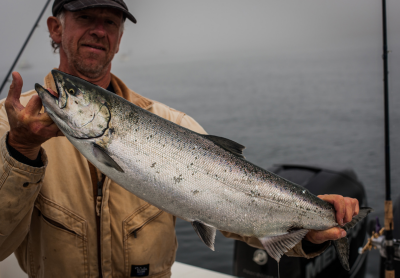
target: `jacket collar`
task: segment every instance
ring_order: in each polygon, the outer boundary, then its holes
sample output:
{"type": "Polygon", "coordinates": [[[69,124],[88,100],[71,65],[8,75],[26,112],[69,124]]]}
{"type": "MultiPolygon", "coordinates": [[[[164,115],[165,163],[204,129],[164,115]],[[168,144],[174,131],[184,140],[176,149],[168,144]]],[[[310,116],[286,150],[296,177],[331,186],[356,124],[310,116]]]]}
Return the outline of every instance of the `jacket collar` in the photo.
{"type": "MultiPolygon", "coordinates": [[[[128,88],[119,78],[112,74],[111,75],[111,83],[114,89],[116,94],[122,97],[132,103],[144,109],[148,110],[152,107],[154,103],[153,101],[138,94],[128,88]]],[[[53,78],[51,72],[44,79],[45,88],[50,88],[54,91],[57,92],[56,86],[53,78]]]]}

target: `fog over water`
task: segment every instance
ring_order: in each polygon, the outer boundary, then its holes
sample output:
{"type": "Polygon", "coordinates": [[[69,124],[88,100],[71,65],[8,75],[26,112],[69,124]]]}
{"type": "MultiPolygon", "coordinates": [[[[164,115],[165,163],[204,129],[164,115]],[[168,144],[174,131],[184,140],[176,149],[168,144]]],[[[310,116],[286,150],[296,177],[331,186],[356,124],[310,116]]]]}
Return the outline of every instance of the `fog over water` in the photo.
{"type": "MultiPolygon", "coordinates": [[[[270,55],[293,53],[300,55],[305,52],[327,53],[355,49],[381,49],[381,12],[380,1],[370,0],[359,0],[353,1],[343,0],[327,1],[309,0],[299,1],[295,0],[281,1],[249,0],[206,0],[198,1],[175,0],[165,1],[161,0],[141,1],[126,0],[127,4],[138,21],[137,25],[127,22],[121,49],[114,62],[114,71],[122,64],[143,64],[207,59],[212,57],[231,54],[236,56],[256,52],[266,53],[270,55]]],[[[2,38],[0,71],[5,72],[11,64],[46,1],[42,0],[15,0],[2,3],[0,33],[2,38]]],[[[53,66],[58,64],[58,56],[50,54],[51,49],[49,43],[46,19],[52,13],[49,6],[21,60],[24,66],[37,66],[45,73],[49,65],[53,66]]],[[[388,17],[389,43],[393,51],[399,47],[400,41],[400,18],[396,15],[400,9],[400,2],[391,0],[388,3],[388,17]]]]}
{"type": "MultiPolygon", "coordinates": [[[[245,154],[248,160],[266,168],[276,163],[299,163],[352,167],[366,187],[368,202],[376,211],[373,216],[380,216],[383,223],[384,174],[383,137],[382,29],[380,1],[366,0],[337,0],[333,1],[303,0],[272,1],[258,0],[197,0],[139,1],[125,0],[139,23],[135,25],[127,21],[120,51],[115,57],[112,71],[138,93],[183,111],[194,117],[209,133],[229,138],[246,146],[245,154]]],[[[400,113],[397,108],[400,104],[400,19],[400,1],[388,0],[389,82],[391,107],[392,175],[393,198],[399,196],[400,173],[396,170],[400,165],[400,113]]],[[[3,3],[0,12],[1,57],[0,70],[1,82],[8,70],[46,1],[42,0],[14,0],[3,3]]],[[[227,273],[231,272],[233,243],[218,236],[215,252],[209,251],[197,237],[190,224],[179,222],[178,233],[180,244],[178,260],[227,273]]],[[[58,54],[52,54],[45,19],[52,14],[49,6],[17,67],[24,79],[24,91],[32,89],[34,82],[41,83],[51,68],[58,66],[58,54]]],[[[12,256],[0,265],[0,278],[18,277],[15,271],[18,266],[12,256]]],[[[377,277],[377,253],[369,257],[368,278],[377,277]]],[[[0,97],[6,97],[9,83],[0,97]]]]}

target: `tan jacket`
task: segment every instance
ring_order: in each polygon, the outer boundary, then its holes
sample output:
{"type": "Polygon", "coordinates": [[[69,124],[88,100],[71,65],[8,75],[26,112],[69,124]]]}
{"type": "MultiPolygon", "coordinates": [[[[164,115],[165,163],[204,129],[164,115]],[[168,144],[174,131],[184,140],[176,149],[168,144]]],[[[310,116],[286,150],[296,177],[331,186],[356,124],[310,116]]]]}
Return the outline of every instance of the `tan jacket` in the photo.
{"type": "MultiPolygon", "coordinates": [[[[7,150],[5,141],[9,126],[3,100],[0,104],[0,176],[0,261],[4,259],[14,252],[22,269],[31,277],[99,277],[100,268],[104,277],[131,277],[131,272],[149,269],[149,277],[170,277],[177,247],[175,232],[175,217],[147,203],[106,178],[103,185],[103,197],[96,200],[96,192],[93,188],[88,162],[72,145],[65,137],[53,138],[43,144],[41,152],[44,167],[36,168],[20,163],[10,156],[7,150]],[[96,215],[99,215],[100,227],[96,225],[96,215]]],[[[129,101],[162,117],[199,133],[205,133],[204,129],[192,118],[161,103],[147,99],[130,90],[123,82],[113,75],[111,81],[116,93],[129,101]]],[[[230,233],[223,233],[227,236],[245,241],[251,245],[262,248],[258,239],[241,237],[230,233]]],[[[51,74],[45,76],[44,87],[56,90],[51,74]]],[[[21,103],[25,106],[35,91],[29,91],[21,96],[21,103]]],[[[300,249],[292,253],[297,256],[305,256],[300,243],[300,249]]],[[[99,178],[101,173],[95,173],[99,178]]]]}

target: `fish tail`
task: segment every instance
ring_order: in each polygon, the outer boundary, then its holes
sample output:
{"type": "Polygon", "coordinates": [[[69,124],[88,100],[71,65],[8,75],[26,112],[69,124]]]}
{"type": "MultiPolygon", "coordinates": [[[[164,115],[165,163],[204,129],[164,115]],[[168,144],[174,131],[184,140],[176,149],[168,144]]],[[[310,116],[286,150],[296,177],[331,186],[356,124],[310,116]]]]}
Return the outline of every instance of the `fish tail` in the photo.
{"type": "Polygon", "coordinates": [[[349,260],[349,248],[348,239],[347,237],[343,237],[343,238],[333,241],[335,248],[339,258],[339,260],[342,266],[348,271],[350,271],[349,260]]]}
{"type": "MultiPolygon", "coordinates": [[[[350,270],[349,259],[349,248],[348,239],[347,237],[343,237],[343,238],[336,240],[333,242],[336,250],[338,254],[339,259],[343,267],[348,271],[350,270]]],[[[352,221],[346,224],[342,227],[345,231],[347,231],[352,228],[356,225],[362,220],[371,212],[373,211],[372,208],[366,207],[361,207],[359,213],[357,216],[353,217],[352,221]]]]}

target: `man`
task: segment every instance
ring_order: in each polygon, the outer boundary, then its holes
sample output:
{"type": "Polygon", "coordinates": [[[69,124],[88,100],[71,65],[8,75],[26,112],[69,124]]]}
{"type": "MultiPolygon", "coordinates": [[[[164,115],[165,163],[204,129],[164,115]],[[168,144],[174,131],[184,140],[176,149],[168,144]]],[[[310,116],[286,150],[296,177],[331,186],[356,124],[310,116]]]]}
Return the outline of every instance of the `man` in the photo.
{"type": "MultiPolygon", "coordinates": [[[[0,261],[14,252],[23,270],[31,277],[170,277],[177,245],[174,227],[176,218],[129,193],[99,172],[68,142],[42,108],[40,99],[33,90],[21,95],[22,77],[15,71],[7,99],[0,103],[0,163],[1,167],[0,194],[0,261]]],[[[153,113],[200,133],[206,133],[197,122],[183,113],[141,96],[130,90],[124,83],[111,73],[111,61],[119,49],[125,18],[137,23],[122,0],[54,0],[53,15],[46,20],[53,44],[59,45],[60,57],[59,70],[82,78],[109,90],[153,113]]],[[[305,238],[310,242],[323,245],[310,245],[305,253],[301,243],[288,252],[289,255],[311,257],[321,253],[327,246],[326,242],[344,236],[340,227],[324,231],[311,231],[305,238]]],[[[357,200],[334,195],[321,196],[321,198],[334,204],[337,211],[337,219],[340,224],[349,222],[359,209],[357,200]]],[[[243,237],[228,233],[223,233],[229,237],[242,240],[253,246],[262,247],[258,239],[243,237]]],[[[44,86],[54,93],[55,86],[50,74],[45,77],[44,86]]]]}

